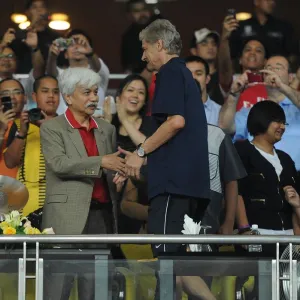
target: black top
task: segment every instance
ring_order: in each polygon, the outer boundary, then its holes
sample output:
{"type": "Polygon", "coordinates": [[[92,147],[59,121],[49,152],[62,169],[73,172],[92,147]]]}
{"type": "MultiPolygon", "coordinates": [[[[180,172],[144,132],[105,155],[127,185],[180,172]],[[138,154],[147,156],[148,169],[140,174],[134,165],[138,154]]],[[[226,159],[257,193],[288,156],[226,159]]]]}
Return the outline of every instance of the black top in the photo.
{"type": "Polygon", "coordinates": [[[247,140],[244,141],[239,141],[235,143],[236,148],[243,162],[248,175],[247,177],[239,181],[239,193],[244,199],[249,224],[257,224],[260,228],[278,230],[292,229],[292,215],[293,209],[285,199],[283,188],[288,185],[293,186],[299,194],[300,187],[294,162],[287,153],[275,149],[283,168],[282,172],[279,179],[273,165],[261,155],[259,151],[247,140]]]}
{"type": "Polygon", "coordinates": [[[266,48],[268,52],[269,56],[275,55],[279,55],[288,56],[296,53],[295,45],[293,39],[293,30],[292,26],[288,23],[275,18],[269,15],[267,22],[261,26],[256,17],[243,21],[239,22],[239,28],[235,31],[233,33],[230,39],[231,56],[235,58],[239,57],[242,52],[242,48],[244,43],[252,38],[261,40],[266,48]]]}
{"type": "Polygon", "coordinates": [[[171,139],[149,155],[148,160],[148,191],[149,199],[158,195],[166,193],[175,194],[186,196],[204,198],[209,198],[209,174],[208,155],[207,132],[207,126],[203,103],[198,99],[201,99],[200,91],[195,82],[190,71],[186,68],[185,61],[179,58],[174,58],[161,67],[157,75],[156,86],[153,102],[152,114],[154,130],[158,129],[162,123],[166,121],[169,116],[179,115],[185,118],[185,127],[182,129],[171,139]]]}
{"type": "MultiPolygon", "coordinates": [[[[117,145],[119,146],[123,149],[131,152],[135,151],[137,147],[132,141],[130,137],[122,135],[119,133],[120,123],[118,120],[116,114],[113,118],[112,123],[116,128],[117,136],[117,145]]],[[[145,135],[147,137],[151,135],[152,133],[152,125],[151,118],[149,117],[143,117],[141,125],[139,129],[139,131],[145,135]]]]}
{"type": "MultiPolygon", "coordinates": [[[[16,39],[12,42],[11,46],[15,53],[17,57],[18,61],[18,66],[17,73],[28,74],[32,68],[31,54],[31,50],[22,40],[26,38],[26,31],[18,30],[16,33],[16,39]]],[[[38,37],[38,46],[44,58],[46,63],[48,55],[49,48],[54,40],[59,37],[59,34],[55,31],[47,27],[44,31],[37,33],[38,37]]]]}
{"type": "Polygon", "coordinates": [[[211,74],[211,79],[208,84],[207,86],[207,90],[209,95],[211,99],[220,105],[223,105],[224,103],[224,98],[220,89],[218,72],[214,72],[216,73],[211,74]]]}

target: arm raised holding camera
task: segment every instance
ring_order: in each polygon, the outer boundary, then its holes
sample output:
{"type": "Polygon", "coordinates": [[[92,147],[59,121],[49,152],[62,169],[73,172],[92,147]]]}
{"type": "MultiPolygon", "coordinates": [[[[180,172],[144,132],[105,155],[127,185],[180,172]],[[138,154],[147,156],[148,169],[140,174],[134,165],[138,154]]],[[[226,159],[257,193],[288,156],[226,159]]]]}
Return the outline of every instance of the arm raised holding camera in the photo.
{"type": "Polygon", "coordinates": [[[20,165],[21,164],[23,151],[25,144],[29,126],[29,122],[28,113],[27,111],[23,111],[21,114],[20,119],[20,131],[16,134],[15,138],[12,143],[8,146],[7,150],[4,154],[4,158],[6,166],[11,169],[16,167],[20,165]]]}
{"type": "Polygon", "coordinates": [[[57,58],[61,51],[58,44],[57,44],[56,40],[52,42],[52,44],[49,49],[49,53],[46,68],[46,73],[49,75],[56,77],[58,76],[57,63],[57,58]]]}

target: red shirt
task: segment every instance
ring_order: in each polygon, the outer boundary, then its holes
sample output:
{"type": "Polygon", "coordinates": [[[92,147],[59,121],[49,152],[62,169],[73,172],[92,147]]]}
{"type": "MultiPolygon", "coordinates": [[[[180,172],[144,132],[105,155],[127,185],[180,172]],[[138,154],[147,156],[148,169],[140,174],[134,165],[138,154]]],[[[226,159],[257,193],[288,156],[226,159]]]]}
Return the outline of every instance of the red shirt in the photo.
{"type": "Polygon", "coordinates": [[[150,85],[148,90],[149,94],[149,101],[146,115],[149,116],[151,116],[152,110],[152,102],[154,97],[156,82],[156,76],[153,72],[150,85]]]}
{"type": "MultiPolygon", "coordinates": [[[[87,129],[79,124],[74,117],[71,111],[67,109],[65,116],[67,120],[73,128],[78,129],[80,134],[86,150],[89,157],[94,156],[99,156],[99,153],[94,135],[94,129],[98,129],[98,125],[92,117],[90,118],[89,129],[87,129]]],[[[93,192],[91,197],[102,203],[105,203],[109,201],[107,186],[102,178],[96,178],[94,184],[93,192]]]]}
{"type": "Polygon", "coordinates": [[[237,111],[244,107],[246,108],[250,108],[255,104],[258,102],[268,99],[267,88],[263,85],[254,85],[256,86],[249,87],[242,92],[239,98],[237,106],[237,111]]]}

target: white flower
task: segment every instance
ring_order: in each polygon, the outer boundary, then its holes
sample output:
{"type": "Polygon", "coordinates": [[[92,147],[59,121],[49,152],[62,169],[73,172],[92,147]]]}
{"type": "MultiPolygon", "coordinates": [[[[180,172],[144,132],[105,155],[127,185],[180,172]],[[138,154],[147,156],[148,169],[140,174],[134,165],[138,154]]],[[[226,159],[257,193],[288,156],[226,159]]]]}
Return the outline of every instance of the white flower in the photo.
{"type": "Polygon", "coordinates": [[[47,228],[42,231],[42,234],[55,234],[55,233],[52,227],[51,228],[47,228]]]}
{"type": "Polygon", "coordinates": [[[28,219],[23,226],[24,226],[24,228],[30,227],[28,228],[32,227],[31,224],[31,223],[28,219]]]}
{"type": "MultiPolygon", "coordinates": [[[[197,223],[192,220],[188,215],[185,215],[184,218],[184,224],[183,226],[184,230],[180,231],[184,234],[199,234],[201,229],[201,222],[197,223]]],[[[197,251],[197,244],[190,244],[189,247],[192,253],[193,252],[197,251]]]]}

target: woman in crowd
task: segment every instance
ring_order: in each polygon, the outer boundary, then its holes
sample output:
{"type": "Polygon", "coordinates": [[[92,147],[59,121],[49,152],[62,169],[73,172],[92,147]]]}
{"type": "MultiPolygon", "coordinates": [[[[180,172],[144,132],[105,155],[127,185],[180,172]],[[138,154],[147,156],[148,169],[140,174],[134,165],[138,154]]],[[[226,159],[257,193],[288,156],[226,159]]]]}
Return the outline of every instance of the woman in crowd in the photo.
{"type": "Polygon", "coordinates": [[[112,115],[110,109],[110,99],[106,99],[104,105],[104,118],[115,126],[117,130],[117,144],[122,148],[129,151],[134,151],[140,143],[144,143],[145,137],[149,135],[150,127],[150,122],[149,118],[145,117],[148,99],[148,88],[146,80],[138,74],[130,74],[121,83],[117,92],[116,102],[117,106],[117,114],[112,115]]]}
{"type": "Polygon", "coordinates": [[[263,101],[254,105],[249,114],[247,123],[248,131],[253,137],[252,141],[239,141],[235,143],[236,148],[243,162],[248,175],[239,181],[239,195],[237,213],[237,223],[240,233],[250,233],[251,224],[258,224],[260,234],[291,235],[300,233],[300,201],[299,196],[300,188],[294,163],[288,154],[275,148],[275,144],[281,140],[286,128],[286,118],[283,110],[279,105],[272,101],[263,101]]]}
{"type": "MultiPolygon", "coordinates": [[[[117,130],[117,145],[126,150],[133,152],[139,144],[145,141],[146,136],[149,136],[151,126],[149,117],[145,117],[148,99],[148,89],[146,80],[138,74],[133,74],[127,76],[121,83],[117,92],[116,98],[117,108],[117,114],[113,115],[111,114],[110,105],[110,99],[106,99],[104,105],[104,118],[115,126],[117,130]]],[[[121,213],[119,220],[119,232],[131,234],[139,232],[141,225],[141,220],[137,220],[125,214],[121,213]]],[[[125,187],[126,193],[137,193],[139,203],[147,203],[147,190],[146,185],[140,184],[137,189],[132,181],[128,180],[125,187]]],[[[125,211],[127,207],[125,203],[125,211]]]]}

